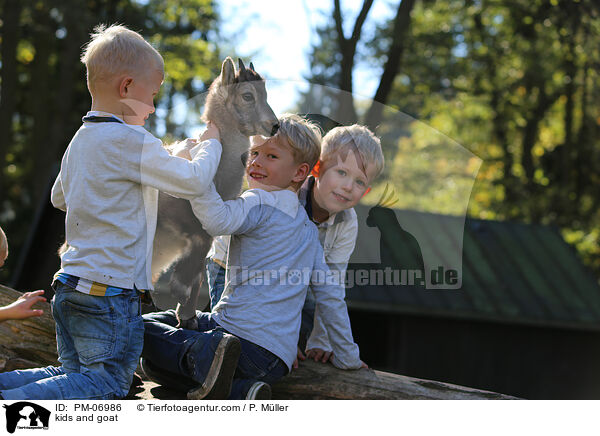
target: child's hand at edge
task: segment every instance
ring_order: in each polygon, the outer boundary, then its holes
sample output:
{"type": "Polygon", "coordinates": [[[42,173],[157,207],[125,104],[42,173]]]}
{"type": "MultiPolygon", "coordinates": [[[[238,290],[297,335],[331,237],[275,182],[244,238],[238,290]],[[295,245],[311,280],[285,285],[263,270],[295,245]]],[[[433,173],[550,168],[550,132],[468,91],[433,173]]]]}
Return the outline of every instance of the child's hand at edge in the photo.
{"type": "Polygon", "coordinates": [[[41,316],[44,312],[40,309],[30,309],[36,302],[46,301],[46,298],[40,296],[44,293],[43,289],[38,291],[28,292],[24,294],[8,306],[1,308],[0,320],[11,320],[24,319],[37,316],[41,316]]]}
{"type": "Polygon", "coordinates": [[[315,362],[319,362],[326,363],[330,360],[333,355],[333,351],[326,351],[322,349],[318,348],[313,348],[315,349],[310,349],[306,351],[306,356],[310,359],[312,358],[315,362]]]}
{"type": "Polygon", "coordinates": [[[220,142],[220,133],[218,128],[213,122],[209,121],[207,123],[206,130],[202,133],[200,137],[200,141],[204,141],[210,139],[215,139],[220,142]]]}
{"type": "Polygon", "coordinates": [[[292,368],[293,369],[297,369],[298,367],[298,360],[304,361],[306,358],[306,357],[298,347],[297,352],[297,356],[293,363],[292,368]]]}

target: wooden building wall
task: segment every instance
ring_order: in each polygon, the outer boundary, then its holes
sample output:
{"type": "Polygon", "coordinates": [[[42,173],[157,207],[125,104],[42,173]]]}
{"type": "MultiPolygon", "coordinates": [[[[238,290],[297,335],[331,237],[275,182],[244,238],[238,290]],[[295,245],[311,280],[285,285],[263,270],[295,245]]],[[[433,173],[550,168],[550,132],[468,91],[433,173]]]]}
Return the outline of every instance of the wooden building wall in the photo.
{"type": "Polygon", "coordinates": [[[436,318],[413,315],[387,314],[355,310],[349,310],[355,339],[360,346],[362,359],[373,368],[410,376],[447,382],[475,388],[489,390],[528,399],[600,399],[600,333],[596,332],[442,318],[436,318]]]}

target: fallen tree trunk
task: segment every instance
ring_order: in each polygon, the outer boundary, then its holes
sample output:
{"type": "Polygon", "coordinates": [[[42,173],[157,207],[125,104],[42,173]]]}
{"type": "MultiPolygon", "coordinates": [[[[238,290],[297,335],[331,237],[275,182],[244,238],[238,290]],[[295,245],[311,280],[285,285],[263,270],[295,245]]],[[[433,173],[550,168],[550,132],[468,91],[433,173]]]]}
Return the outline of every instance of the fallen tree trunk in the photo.
{"type": "MultiPolygon", "coordinates": [[[[283,400],[312,399],[514,399],[514,397],[440,382],[419,379],[368,369],[346,371],[337,369],[330,364],[308,361],[300,362],[300,367],[272,386],[274,399],[283,400]]],[[[2,338],[0,346],[0,372],[16,369],[38,367],[58,364],[56,350],[55,329],[48,302],[36,306],[44,310],[43,316],[17,321],[7,321],[0,323],[0,334],[2,338]]],[[[174,391],[147,381],[128,397],[134,399],[185,399],[185,393],[174,391]]],[[[10,304],[22,294],[0,284],[0,306],[10,304]]]]}
{"type": "Polygon", "coordinates": [[[308,361],[300,362],[300,366],[272,387],[274,399],[302,400],[309,399],[414,399],[450,399],[454,400],[465,399],[481,400],[488,399],[517,399],[506,395],[441,382],[419,379],[370,369],[350,370],[341,370],[334,367],[330,364],[326,364],[308,361]]]}
{"type": "MultiPolygon", "coordinates": [[[[49,303],[37,303],[35,308],[44,309],[44,314],[39,317],[35,317],[23,320],[5,321],[0,323],[0,371],[57,365],[57,352],[54,321],[52,317],[49,303]]],[[[9,305],[23,294],[10,288],[0,285],[0,306],[9,305]]]]}

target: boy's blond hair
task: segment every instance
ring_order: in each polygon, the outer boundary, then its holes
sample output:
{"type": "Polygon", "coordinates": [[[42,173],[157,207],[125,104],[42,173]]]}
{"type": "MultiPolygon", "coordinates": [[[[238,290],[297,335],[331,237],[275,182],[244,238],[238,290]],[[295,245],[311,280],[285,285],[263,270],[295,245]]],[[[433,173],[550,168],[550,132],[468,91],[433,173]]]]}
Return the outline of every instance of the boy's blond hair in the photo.
{"type": "Polygon", "coordinates": [[[316,124],[300,116],[293,114],[284,114],[279,119],[279,129],[274,137],[284,139],[290,145],[296,162],[301,163],[306,163],[312,168],[318,160],[321,151],[320,147],[321,141],[321,130],[316,124]]]}
{"type": "Polygon", "coordinates": [[[341,154],[344,159],[349,151],[357,152],[365,168],[370,164],[375,165],[375,171],[373,179],[380,175],[384,167],[384,159],[379,138],[365,126],[355,124],[350,126],[343,126],[337,127],[329,131],[322,140],[320,160],[326,162],[337,154],[341,154]]]}
{"type": "Polygon", "coordinates": [[[138,33],[133,31],[122,25],[112,25],[108,27],[102,24],[95,27],[90,40],[86,45],[80,60],[86,65],[88,86],[92,92],[96,81],[105,80],[120,74],[140,72],[151,69],[152,62],[160,69],[164,68],[164,62],[161,55],[138,33]]]}

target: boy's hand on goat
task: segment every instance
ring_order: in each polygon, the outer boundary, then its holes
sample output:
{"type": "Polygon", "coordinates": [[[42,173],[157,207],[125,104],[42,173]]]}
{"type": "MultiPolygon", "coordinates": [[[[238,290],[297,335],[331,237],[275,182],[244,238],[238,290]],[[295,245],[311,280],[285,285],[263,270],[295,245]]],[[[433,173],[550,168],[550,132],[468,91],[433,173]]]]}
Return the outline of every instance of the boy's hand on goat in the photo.
{"type": "Polygon", "coordinates": [[[210,139],[215,139],[220,142],[220,133],[218,128],[215,124],[210,121],[208,121],[206,130],[204,131],[200,137],[200,140],[203,141],[210,139]]]}
{"type": "Polygon", "coordinates": [[[324,363],[328,362],[331,358],[333,354],[333,352],[324,350],[319,348],[316,348],[307,350],[306,356],[310,359],[312,358],[315,362],[321,361],[320,362],[324,363]]]}
{"type": "Polygon", "coordinates": [[[191,160],[190,150],[198,144],[198,139],[187,138],[186,140],[179,142],[175,144],[171,147],[171,151],[173,155],[184,159],[191,160]]]}

